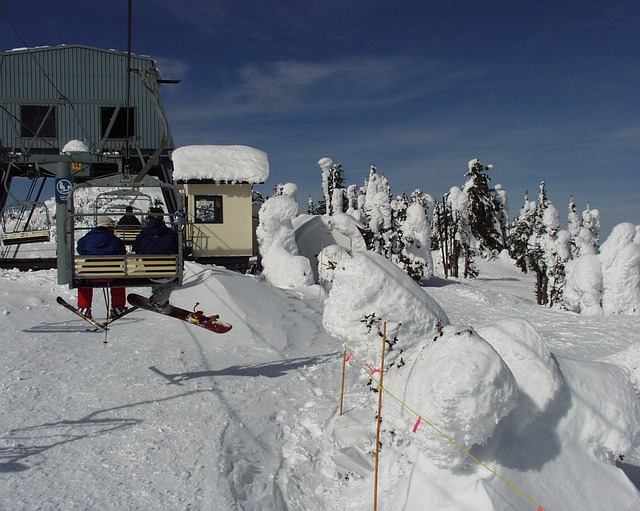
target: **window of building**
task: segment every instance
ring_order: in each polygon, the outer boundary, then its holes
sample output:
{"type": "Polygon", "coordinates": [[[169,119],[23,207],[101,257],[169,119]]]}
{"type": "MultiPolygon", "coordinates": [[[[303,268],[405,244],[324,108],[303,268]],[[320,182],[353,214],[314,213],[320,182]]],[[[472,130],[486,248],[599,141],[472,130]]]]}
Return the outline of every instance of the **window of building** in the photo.
{"type": "Polygon", "coordinates": [[[21,137],[27,137],[31,138],[35,136],[46,138],[56,138],[56,110],[55,106],[31,105],[21,105],[21,137]]]}
{"type": "Polygon", "coordinates": [[[195,208],[195,223],[223,223],[223,197],[220,195],[199,195],[194,196],[195,208]]]}
{"type": "Polygon", "coordinates": [[[135,108],[133,107],[128,109],[123,107],[118,108],[114,107],[103,107],[101,110],[101,136],[108,138],[127,139],[127,111],[128,113],[128,135],[133,137],[136,133],[135,126],[135,108]]]}

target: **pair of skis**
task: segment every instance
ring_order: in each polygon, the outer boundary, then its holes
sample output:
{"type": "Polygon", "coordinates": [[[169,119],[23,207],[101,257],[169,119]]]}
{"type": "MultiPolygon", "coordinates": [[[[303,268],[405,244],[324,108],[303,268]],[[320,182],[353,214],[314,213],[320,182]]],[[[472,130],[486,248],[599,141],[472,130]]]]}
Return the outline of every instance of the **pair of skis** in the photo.
{"type": "Polygon", "coordinates": [[[91,317],[86,316],[76,307],[69,303],[61,297],[57,297],[57,302],[93,326],[91,331],[95,332],[100,330],[105,331],[109,329],[109,325],[115,321],[121,318],[137,309],[138,308],[133,306],[125,309],[124,311],[117,315],[109,317],[105,322],[101,322],[91,317]]]}
{"type": "Polygon", "coordinates": [[[229,324],[221,321],[220,322],[217,315],[207,316],[201,311],[190,311],[172,305],[168,305],[161,311],[157,310],[150,305],[148,298],[135,294],[129,294],[127,298],[131,306],[118,315],[112,317],[101,323],[93,318],[90,318],[84,315],[75,307],[62,298],[57,296],[57,302],[93,326],[92,331],[107,331],[110,324],[128,314],[139,308],[172,317],[219,334],[228,332],[233,326],[229,324]]]}

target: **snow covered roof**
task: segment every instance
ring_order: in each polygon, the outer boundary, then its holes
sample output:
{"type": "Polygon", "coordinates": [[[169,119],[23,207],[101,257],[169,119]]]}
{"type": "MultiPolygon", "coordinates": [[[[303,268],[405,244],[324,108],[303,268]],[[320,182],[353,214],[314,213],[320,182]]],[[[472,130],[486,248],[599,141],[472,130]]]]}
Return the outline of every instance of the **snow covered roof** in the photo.
{"type": "Polygon", "coordinates": [[[236,145],[223,146],[219,145],[193,145],[178,148],[173,151],[172,158],[174,167],[173,178],[177,181],[202,180],[211,180],[219,182],[246,183],[262,183],[268,178],[269,168],[267,154],[260,150],[246,146],[236,145]]]}
{"type": "MultiPolygon", "coordinates": [[[[47,45],[28,47],[22,47],[14,48],[3,51],[0,52],[0,54],[6,55],[28,53],[52,51],[72,49],[77,49],[77,48],[94,51],[118,54],[126,56],[127,52],[123,50],[101,48],[88,45],[78,44],[61,44],[57,45],[47,45]]],[[[131,55],[136,58],[141,58],[155,60],[151,56],[136,54],[131,55]]]]}

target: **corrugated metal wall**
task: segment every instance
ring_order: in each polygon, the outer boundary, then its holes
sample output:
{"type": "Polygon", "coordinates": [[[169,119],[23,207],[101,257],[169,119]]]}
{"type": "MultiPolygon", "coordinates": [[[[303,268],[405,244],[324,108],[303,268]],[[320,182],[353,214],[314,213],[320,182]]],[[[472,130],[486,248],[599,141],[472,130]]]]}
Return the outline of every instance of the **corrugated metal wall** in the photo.
{"type": "MultiPolygon", "coordinates": [[[[32,140],[22,138],[23,142],[34,148],[47,149],[60,149],[70,140],[83,140],[92,151],[99,149],[120,149],[124,144],[124,139],[107,139],[101,147],[101,107],[126,106],[127,90],[127,70],[128,62],[126,53],[83,46],[70,45],[0,53],[0,141],[2,146],[9,148],[20,148],[20,105],[56,105],[57,139],[32,140]]],[[[148,94],[138,76],[132,72],[130,105],[136,108],[136,133],[140,148],[145,152],[154,150],[160,143],[162,136],[162,126],[148,94]]],[[[152,58],[132,55],[131,67],[136,69],[156,70],[155,62],[152,58]]],[[[152,88],[158,92],[157,75],[153,73],[148,75],[152,88]]],[[[173,142],[170,135],[167,149],[173,149],[173,142]]]]}

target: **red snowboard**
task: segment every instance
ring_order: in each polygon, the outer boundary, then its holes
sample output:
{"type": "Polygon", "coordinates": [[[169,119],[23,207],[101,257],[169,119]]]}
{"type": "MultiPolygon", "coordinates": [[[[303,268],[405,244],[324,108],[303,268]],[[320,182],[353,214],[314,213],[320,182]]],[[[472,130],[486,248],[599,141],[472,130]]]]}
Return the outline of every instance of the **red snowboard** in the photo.
{"type": "Polygon", "coordinates": [[[148,298],[135,294],[129,294],[127,300],[132,306],[147,310],[178,319],[219,334],[225,333],[232,329],[232,325],[219,321],[217,316],[206,316],[200,311],[193,312],[171,305],[166,306],[164,311],[156,311],[149,303],[148,298]]]}

